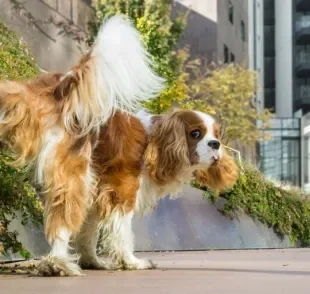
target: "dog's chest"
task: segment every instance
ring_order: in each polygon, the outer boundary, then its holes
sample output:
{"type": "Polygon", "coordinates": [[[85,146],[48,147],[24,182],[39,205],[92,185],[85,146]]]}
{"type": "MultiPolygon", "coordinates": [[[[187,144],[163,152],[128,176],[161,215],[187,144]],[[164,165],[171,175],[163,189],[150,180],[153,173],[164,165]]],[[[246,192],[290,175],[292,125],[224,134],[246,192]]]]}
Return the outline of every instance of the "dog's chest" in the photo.
{"type": "Polygon", "coordinates": [[[152,211],[156,209],[158,201],[162,198],[168,196],[172,198],[176,198],[177,196],[182,190],[185,181],[175,181],[168,185],[162,186],[158,186],[151,178],[146,175],[142,175],[140,178],[140,186],[138,190],[137,195],[135,207],[135,214],[141,215],[152,211]]]}

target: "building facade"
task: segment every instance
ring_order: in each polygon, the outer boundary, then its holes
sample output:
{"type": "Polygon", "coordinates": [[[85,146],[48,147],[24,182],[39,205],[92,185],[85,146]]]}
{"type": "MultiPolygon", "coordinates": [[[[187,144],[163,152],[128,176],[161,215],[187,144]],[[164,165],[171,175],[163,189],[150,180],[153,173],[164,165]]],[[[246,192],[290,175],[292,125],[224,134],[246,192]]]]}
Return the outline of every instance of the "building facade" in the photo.
{"type": "Polygon", "coordinates": [[[240,63],[248,60],[248,2],[243,0],[227,0],[223,1],[219,0],[217,2],[218,29],[217,34],[217,58],[221,61],[227,63],[232,62],[236,62],[240,63]]]}
{"type": "Polygon", "coordinates": [[[86,52],[87,47],[80,43],[71,36],[59,33],[61,29],[52,22],[74,23],[76,28],[82,32],[86,30],[88,23],[94,16],[93,10],[90,5],[92,0],[32,0],[30,1],[18,1],[23,3],[20,7],[15,5],[13,1],[0,1],[0,18],[10,30],[14,31],[27,43],[34,55],[37,63],[42,69],[49,71],[68,71],[80,58],[82,52],[86,52]]]}
{"type": "Polygon", "coordinates": [[[242,62],[248,58],[248,8],[247,1],[241,0],[176,0],[176,10],[180,9],[184,12],[188,12],[188,21],[183,38],[180,43],[180,48],[186,45],[190,45],[191,57],[205,59],[209,61],[219,61],[227,63],[232,62],[242,62]]]}
{"type": "Polygon", "coordinates": [[[268,131],[271,136],[271,140],[263,142],[259,145],[260,164],[263,171],[267,176],[307,188],[310,182],[309,158],[310,148],[309,142],[310,131],[309,126],[310,122],[308,113],[310,109],[310,1],[306,0],[249,0],[248,5],[249,21],[249,61],[250,67],[258,72],[260,89],[257,95],[256,100],[260,110],[267,107],[275,114],[268,131]]]}

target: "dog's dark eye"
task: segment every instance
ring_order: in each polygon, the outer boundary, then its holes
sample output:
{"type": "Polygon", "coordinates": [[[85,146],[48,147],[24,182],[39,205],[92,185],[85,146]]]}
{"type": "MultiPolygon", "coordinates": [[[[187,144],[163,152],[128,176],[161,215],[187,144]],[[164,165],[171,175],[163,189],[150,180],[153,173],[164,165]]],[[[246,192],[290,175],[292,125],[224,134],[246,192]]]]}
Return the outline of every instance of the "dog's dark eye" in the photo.
{"type": "Polygon", "coordinates": [[[201,135],[201,134],[200,130],[193,130],[193,132],[192,130],[190,134],[191,136],[191,137],[195,139],[199,139],[201,135]]]}

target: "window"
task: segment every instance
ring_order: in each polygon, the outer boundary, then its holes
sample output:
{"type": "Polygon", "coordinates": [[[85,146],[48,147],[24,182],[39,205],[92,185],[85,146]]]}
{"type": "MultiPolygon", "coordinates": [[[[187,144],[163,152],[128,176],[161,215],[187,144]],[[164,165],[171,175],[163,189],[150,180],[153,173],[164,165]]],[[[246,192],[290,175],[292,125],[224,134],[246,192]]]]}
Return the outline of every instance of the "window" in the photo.
{"type": "Polygon", "coordinates": [[[224,63],[228,63],[229,61],[229,50],[227,46],[225,44],[224,47],[224,63]]]}
{"type": "Polygon", "coordinates": [[[232,52],[230,55],[230,60],[232,63],[235,62],[235,56],[232,52]]]}
{"type": "Polygon", "coordinates": [[[233,9],[234,10],[232,2],[229,0],[228,3],[228,14],[229,20],[233,25],[234,21],[234,13],[233,9]]]}
{"type": "Polygon", "coordinates": [[[246,41],[246,34],[245,25],[244,21],[241,21],[241,35],[242,41],[246,41]]]}

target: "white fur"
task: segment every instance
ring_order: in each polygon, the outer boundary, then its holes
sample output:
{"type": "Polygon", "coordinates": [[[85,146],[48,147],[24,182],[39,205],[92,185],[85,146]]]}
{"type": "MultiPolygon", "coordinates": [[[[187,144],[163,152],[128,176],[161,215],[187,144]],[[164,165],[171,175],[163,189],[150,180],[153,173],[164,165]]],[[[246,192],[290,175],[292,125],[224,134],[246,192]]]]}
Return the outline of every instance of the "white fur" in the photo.
{"type": "Polygon", "coordinates": [[[141,42],[141,38],[139,32],[133,27],[132,23],[126,20],[124,16],[120,15],[116,15],[104,23],[100,29],[91,55],[95,58],[96,70],[96,89],[95,96],[101,110],[101,123],[104,123],[111,115],[115,109],[132,112],[141,107],[140,103],[155,97],[164,89],[164,80],[154,73],[152,69],[152,63],[151,58],[141,42]]]}
{"type": "Polygon", "coordinates": [[[148,135],[149,133],[150,135],[152,124],[152,115],[148,113],[145,109],[141,109],[136,115],[136,116],[140,121],[143,125],[148,135]]]}
{"type": "Polygon", "coordinates": [[[48,130],[45,134],[43,139],[43,143],[39,154],[38,155],[36,163],[35,175],[35,179],[39,185],[44,183],[44,174],[49,162],[51,164],[53,163],[54,155],[55,157],[56,149],[57,145],[61,142],[64,136],[64,132],[61,128],[55,127],[54,128],[48,129],[48,130]]]}
{"type": "Polygon", "coordinates": [[[77,265],[76,260],[77,258],[69,255],[68,251],[69,249],[69,241],[72,233],[65,228],[59,228],[57,236],[54,241],[51,245],[52,247],[50,252],[48,256],[42,258],[42,260],[38,266],[38,271],[40,275],[49,276],[79,276],[83,275],[79,266],[77,265]]]}
{"type": "Polygon", "coordinates": [[[134,254],[134,236],[132,230],[132,224],[133,212],[124,215],[118,211],[114,211],[111,215],[106,221],[102,222],[103,238],[102,236],[103,247],[108,251],[114,262],[116,266],[123,267],[127,269],[136,269],[136,270],[153,268],[154,266],[150,261],[142,259],[138,259],[134,254]]]}
{"type": "Polygon", "coordinates": [[[68,255],[69,242],[71,235],[71,233],[65,228],[60,228],[59,231],[58,235],[54,242],[53,241],[51,252],[50,250],[50,254],[51,256],[66,257],[67,259],[68,255]]]}
{"type": "Polygon", "coordinates": [[[220,158],[221,157],[223,152],[221,147],[217,150],[212,149],[208,144],[210,141],[217,140],[217,139],[214,134],[214,127],[215,121],[213,117],[204,113],[196,111],[195,113],[201,118],[206,126],[207,130],[207,132],[205,136],[201,139],[197,145],[197,150],[196,148],[197,153],[199,156],[200,160],[200,164],[210,166],[213,162],[213,155],[215,155],[219,157],[220,158]]]}
{"type": "Polygon", "coordinates": [[[188,167],[188,169],[180,172],[178,178],[174,181],[164,186],[158,186],[146,173],[142,173],[140,177],[140,183],[139,188],[137,193],[137,197],[135,205],[135,214],[139,214],[142,215],[152,211],[156,208],[158,200],[167,196],[168,194],[170,198],[176,198],[183,188],[185,184],[191,180],[193,171],[197,168],[194,167],[188,167]]]}

